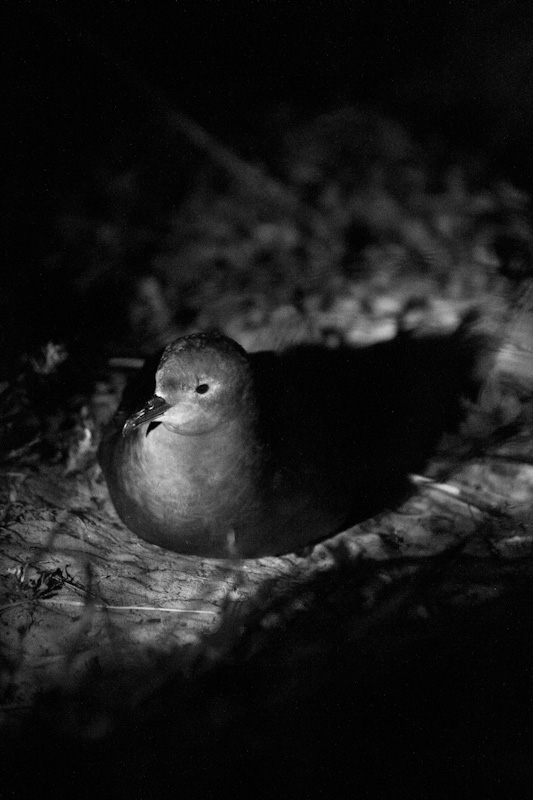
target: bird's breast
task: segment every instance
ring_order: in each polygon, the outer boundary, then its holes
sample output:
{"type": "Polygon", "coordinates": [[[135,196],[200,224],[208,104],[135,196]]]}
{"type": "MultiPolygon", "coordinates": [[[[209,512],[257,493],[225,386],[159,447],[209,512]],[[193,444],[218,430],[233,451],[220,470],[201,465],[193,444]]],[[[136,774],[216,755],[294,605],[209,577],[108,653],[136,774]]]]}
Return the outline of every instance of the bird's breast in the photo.
{"type": "Polygon", "coordinates": [[[216,549],[213,539],[225,539],[229,531],[243,519],[253,516],[261,504],[260,489],[264,484],[264,459],[251,431],[232,423],[211,433],[187,437],[170,431],[162,423],[148,431],[145,425],[124,438],[119,435],[110,446],[110,453],[102,459],[112,500],[119,515],[129,528],[143,538],[185,552],[201,551],[204,538],[208,542],[204,549],[216,549]]]}

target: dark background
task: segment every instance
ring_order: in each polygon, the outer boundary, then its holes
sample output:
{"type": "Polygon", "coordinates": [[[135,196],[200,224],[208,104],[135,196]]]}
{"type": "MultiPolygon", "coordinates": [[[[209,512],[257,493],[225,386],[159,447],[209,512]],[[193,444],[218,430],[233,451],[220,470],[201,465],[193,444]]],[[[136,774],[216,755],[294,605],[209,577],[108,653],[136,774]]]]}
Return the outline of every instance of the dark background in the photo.
{"type": "Polygon", "coordinates": [[[54,330],[59,287],[66,284],[58,269],[52,274],[47,258],[65,249],[57,230],[58,215],[75,212],[79,197],[85,214],[104,215],[100,206],[102,174],[118,175],[142,165],[157,188],[144,204],[156,218],[158,206],[179,205],[185,172],[194,173],[194,152],[160,121],[165,103],[186,114],[246,160],[268,163],[270,139],[294,118],[303,119],[347,105],[368,106],[401,123],[422,143],[445,140],[461,154],[484,155],[494,173],[529,191],[533,186],[533,157],[530,142],[533,124],[533,10],[528,0],[501,2],[450,2],[363,0],[356,2],[202,2],[188,0],[167,3],[95,2],[88,4],[17,2],[4,5],[5,88],[2,111],[5,142],[7,236],[4,243],[2,316],[12,346],[44,317],[49,319],[35,338],[65,337],[64,329],[54,330]],[[93,184],[100,173],[100,189],[93,184]]]}
{"type": "Polygon", "coordinates": [[[96,157],[136,158],[150,103],[137,79],[144,79],[166,94],[171,102],[245,155],[247,146],[269,115],[288,105],[304,114],[324,111],[348,103],[369,104],[402,121],[418,135],[446,135],[462,148],[484,148],[515,181],[530,187],[533,177],[529,143],[533,117],[533,10],[527,0],[500,2],[388,2],[384,0],[304,3],[275,2],[218,3],[185,1],[158,4],[117,2],[82,4],[11,3],[6,14],[7,93],[3,116],[10,134],[9,159],[17,188],[43,192],[53,200],[66,180],[79,180],[85,166],[96,157]]]}

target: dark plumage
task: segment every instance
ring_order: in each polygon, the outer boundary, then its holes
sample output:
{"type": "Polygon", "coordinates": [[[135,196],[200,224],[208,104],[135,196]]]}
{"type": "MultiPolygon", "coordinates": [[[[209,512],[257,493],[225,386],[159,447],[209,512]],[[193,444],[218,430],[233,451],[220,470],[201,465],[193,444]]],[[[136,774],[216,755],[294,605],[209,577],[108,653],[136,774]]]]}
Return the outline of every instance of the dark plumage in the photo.
{"type": "Polygon", "coordinates": [[[415,338],[404,334],[389,342],[365,348],[340,347],[332,350],[318,345],[299,345],[280,352],[246,353],[237,343],[219,334],[196,334],[178,339],[146,364],[141,376],[126,390],[121,406],[100,447],[100,459],[115,508],[125,524],[141,538],[178,552],[211,557],[255,557],[295,551],[371,516],[402,499],[408,489],[407,474],[422,469],[444,430],[458,421],[461,395],[472,391],[482,375],[491,340],[466,323],[453,335],[415,338]]]}

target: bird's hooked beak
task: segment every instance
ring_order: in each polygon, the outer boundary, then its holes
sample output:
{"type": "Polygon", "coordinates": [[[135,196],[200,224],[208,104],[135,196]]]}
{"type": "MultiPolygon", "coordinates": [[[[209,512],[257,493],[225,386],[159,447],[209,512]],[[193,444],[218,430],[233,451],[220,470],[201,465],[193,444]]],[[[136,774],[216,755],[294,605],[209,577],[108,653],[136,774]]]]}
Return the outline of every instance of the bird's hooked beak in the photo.
{"type": "Polygon", "coordinates": [[[125,438],[135,429],[142,424],[155,420],[162,416],[172,406],[161,397],[154,395],[143,407],[143,408],[129,417],[124,425],[122,429],[122,434],[125,438]]]}

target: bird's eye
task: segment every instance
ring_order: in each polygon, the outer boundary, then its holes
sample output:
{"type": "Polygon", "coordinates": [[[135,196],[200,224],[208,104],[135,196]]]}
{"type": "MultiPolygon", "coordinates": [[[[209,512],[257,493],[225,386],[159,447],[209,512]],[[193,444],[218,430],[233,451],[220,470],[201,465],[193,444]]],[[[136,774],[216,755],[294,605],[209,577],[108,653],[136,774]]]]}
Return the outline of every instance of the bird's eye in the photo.
{"type": "Polygon", "coordinates": [[[209,385],[205,383],[202,383],[197,386],[195,390],[197,394],[203,394],[207,393],[209,389],[209,385]]]}

